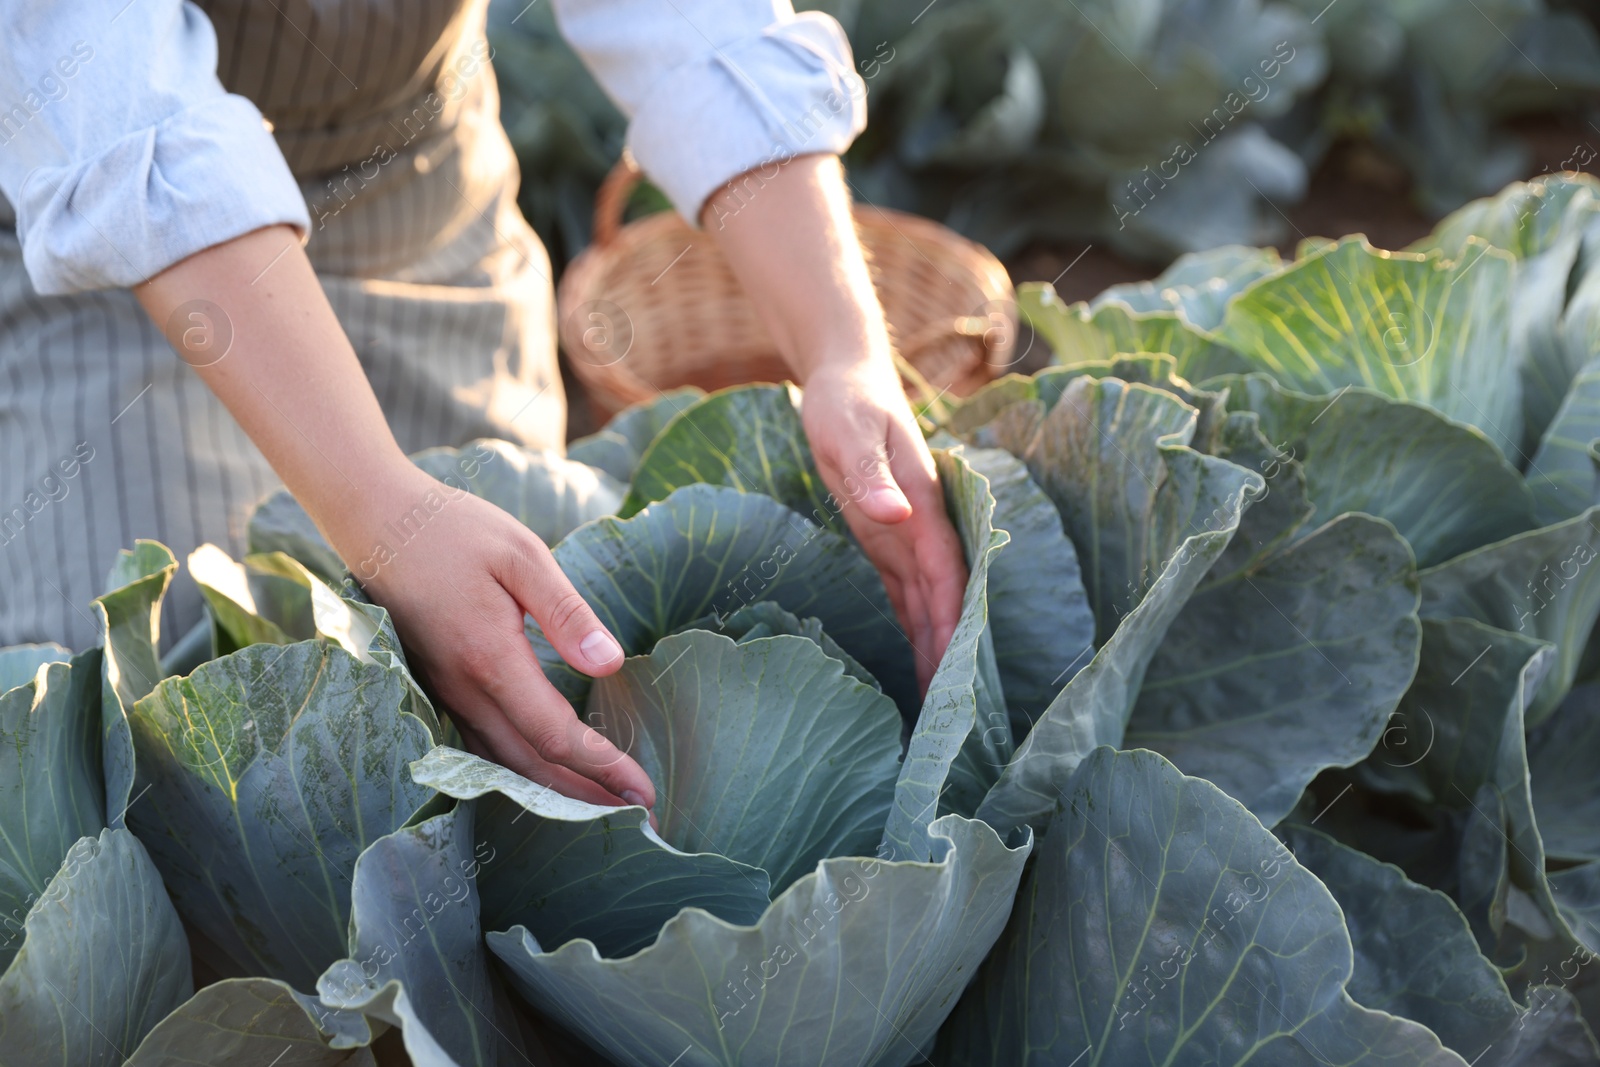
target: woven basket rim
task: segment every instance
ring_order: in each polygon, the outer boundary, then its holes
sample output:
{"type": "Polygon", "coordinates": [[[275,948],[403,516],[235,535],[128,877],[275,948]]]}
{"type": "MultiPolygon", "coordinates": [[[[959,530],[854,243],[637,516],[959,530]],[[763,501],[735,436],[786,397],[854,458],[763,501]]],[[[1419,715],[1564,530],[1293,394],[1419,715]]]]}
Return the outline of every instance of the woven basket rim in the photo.
{"type": "MultiPolygon", "coordinates": [[[[657,397],[669,385],[657,386],[632,368],[639,363],[631,349],[610,363],[598,364],[583,357],[582,328],[575,319],[578,309],[605,299],[609,280],[630,269],[629,261],[635,251],[676,233],[716,249],[709,235],[669,209],[631,221],[612,230],[609,240],[593,242],[570,261],[557,286],[558,336],[568,364],[597,408],[610,412],[657,397]]],[[[1014,289],[1007,270],[987,248],[926,217],[858,202],[851,209],[870,259],[875,241],[903,240],[937,273],[966,293],[984,294],[980,308],[951,310],[951,322],[999,303],[1009,325],[991,349],[987,333],[980,335],[975,347],[979,354],[956,379],[994,378],[997,368],[1009,366],[1009,352],[1015,342],[1016,309],[1014,289]]],[[[625,190],[631,176],[614,174],[604,211],[619,211],[618,185],[625,190]]],[[[895,277],[874,266],[874,282],[881,296],[895,285],[895,277]]],[[[906,359],[914,365],[916,352],[909,352],[906,359]]],[[[895,337],[896,346],[911,339],[895,337]]],[[[662,279],[669,288],[680,283],[662,279]]],[[[735,298],[731,292],[714,299],[735,298]]],[[[603,211],[597,204],[597,222],[603,211]]]]}

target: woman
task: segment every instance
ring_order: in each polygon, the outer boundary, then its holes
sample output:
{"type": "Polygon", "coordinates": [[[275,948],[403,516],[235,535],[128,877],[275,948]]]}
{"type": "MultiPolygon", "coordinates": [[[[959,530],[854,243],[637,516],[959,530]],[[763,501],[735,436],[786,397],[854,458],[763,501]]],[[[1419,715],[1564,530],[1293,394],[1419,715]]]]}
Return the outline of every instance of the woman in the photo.
{"type": "MultiPolygon", "coordinates": [[[[244,518],[277,473],[347,563],[369,557],[386,524],[440,487],[405,459],[407,451],[488,435],[559,450],[566,416],[555,365],[549,260],[514,205],[518,174],[502,129],[484,32],[486,0],[0,0],[7,29],[0,52],[0,260],[0,541],[0,644],[53,639],[84,648],[100,637],[87,609],[117,551],[137,537],[157,537],[182,555],[207,540],[241,551],[244,518]]],[[[776,0],[556,0],[563,31],[629,118],[633,154],[686,218],[709,226],[805,391],[803,420],[823,477],[889,589],[926,683],[956,624],[965,577],[959,541],[945,517],[933,465],[897,383],[884,324],[854,232],[837,155],[864,126],[864,90],[837,22],[776,0]]],[[[416,667],[451,711],[470,747],[537,780],[593,802],[654,804],[654,788],[638,765],[581,722],[542,677],[521,629],[526,611],[574,668],[600,676],[620,667],[622,651],[529,530],[487,502],[467,496],[442,509],[365,587],[391,611],[416,667]]],[[[199,615],[198,591],[179,584],[168,601],[167,633],[182,633],[199,615]]]]}

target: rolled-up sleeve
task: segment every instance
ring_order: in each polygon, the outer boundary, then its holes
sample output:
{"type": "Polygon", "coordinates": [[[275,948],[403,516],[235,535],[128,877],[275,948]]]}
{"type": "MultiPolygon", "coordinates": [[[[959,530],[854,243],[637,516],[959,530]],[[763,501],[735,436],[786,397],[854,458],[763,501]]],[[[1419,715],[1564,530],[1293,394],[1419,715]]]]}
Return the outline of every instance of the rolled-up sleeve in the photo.
{"type": "Polygon", "coordinates": [[[807,152],[843,152],[866,125],[865,84],[854,69],[849,43],[837,21],[820,11],[796,14],[788,0],[555,0],[561,30],[629,120],[628,146],[641,167],[693,225],[707,197],[732,177],[807,152]]]}
{"type": "Polygon", "coordinates": [[[304,235],[310,226],[305,202],[259,110],[245,98],[225,92],[216,75],[216,36],[205,14],[186,0],[0,0],[6,31],[0,38],[0,189],[15,208],[25,267],[37,291],[52,294],[135,285],[195,252],[268,225],[290,224],[304,235]]]}

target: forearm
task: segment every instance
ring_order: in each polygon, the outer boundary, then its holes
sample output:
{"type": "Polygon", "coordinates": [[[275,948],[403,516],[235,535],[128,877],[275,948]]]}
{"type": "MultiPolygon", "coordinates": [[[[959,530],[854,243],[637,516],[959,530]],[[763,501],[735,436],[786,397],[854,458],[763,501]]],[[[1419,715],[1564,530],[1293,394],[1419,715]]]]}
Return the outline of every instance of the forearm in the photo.
{"type": "Polygon", "coordinates": [[[778,166],[776,176],[768,178],[760,169],[737,178],[707,201],[701,216],[703,226],[714,236],[740,282],[755,303],[781,354],[803,384],[821,365],[868,365],[893,372],[889,341],[882,314],[854,228],[849,196],[837,156],[817,154],[798,157],[778,166]]]}
{"type": "Polygon", "coordinates": [[[181,356],[222,401],[287,486],[343,555],[363,551],[365,520],[415,472],[396,443],[362,369],[295,235],[289,227],[276,225],[211,247],[176,264],[134,289],[138,299],[181,356]]]}

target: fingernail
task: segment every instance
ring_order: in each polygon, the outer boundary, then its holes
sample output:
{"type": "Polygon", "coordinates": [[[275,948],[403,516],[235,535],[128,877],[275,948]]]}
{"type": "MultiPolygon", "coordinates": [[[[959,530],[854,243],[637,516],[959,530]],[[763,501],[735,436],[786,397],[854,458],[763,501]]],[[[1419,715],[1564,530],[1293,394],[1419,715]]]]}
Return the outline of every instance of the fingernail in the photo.
{"type": "Polygon", "coordinates": [[[632,790],[623,790],[619,796],[630,805],[644,807],[648,808],[642,795],[632,790]]]}
{"type": "Polygon", "coordinates": [[[623,653],[618,643],[605,630],[595,630],[584,637],[580,643],[580,651],[590,664],[597,667],[607,666],[622,657],[623,653]]]}
{"type": "Polygon", "coordinates": [[[867,498],[880,507],[902,508],[910,509],[909,501],[897,487],[880,486],[872,489],[867,498]]]}

